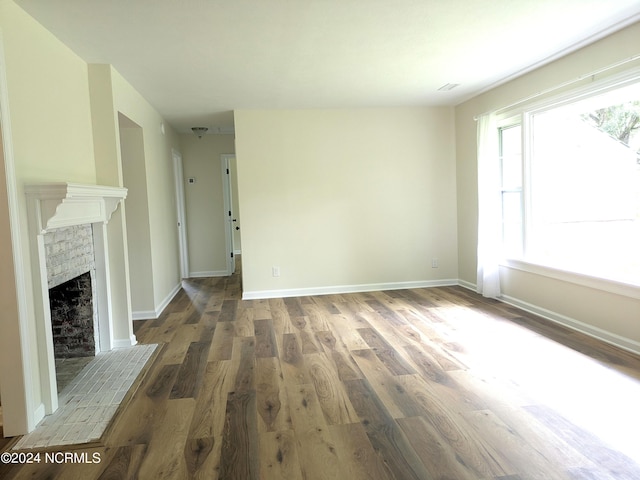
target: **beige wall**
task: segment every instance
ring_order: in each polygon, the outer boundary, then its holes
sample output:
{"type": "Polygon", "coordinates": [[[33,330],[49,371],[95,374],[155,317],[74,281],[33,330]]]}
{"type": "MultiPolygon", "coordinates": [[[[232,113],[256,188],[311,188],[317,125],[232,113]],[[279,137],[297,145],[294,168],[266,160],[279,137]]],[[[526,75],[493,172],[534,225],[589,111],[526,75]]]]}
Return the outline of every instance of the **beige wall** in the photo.
{"type": "MultiPolygon", "coordinates": [[[[153,283],[153,293],[155,313],[159,314],[162,308],[176,292],[180,285],[179,251],[177,229],[177,214],[172,149],[179,150],[179,137],[172,127],[166,123],[160,115],[118,72],[111,68],[111,80],[113,91],[114,111],[127,117],[142,129],[147,193],[149,232],[149,242],[143,247],[134,244],[131,248],[146,248],[150,251],[152,271],[148,272],[147,279],[153,283]]],[[[137,242],[144,240],[136,238],[137,242]]]]}
{"type": "MultiPolygon", "coordinates": [[[[477,197],[476,124],[473,117],[485,112],[505,107],[520,100],[579,78],[584,79],[562,89],[566,90],[610,75],[614,70],[593,77],[589,74],[640,54],[640,22],[572,54],[468,101],[456,107],[456,130],[458,215],[458,238],[459,278],[464,282],[476,284],[477,197]]],[[[510,298],[551,317],[592,334],[596,334],[629,348],[640,350],[640,330],[637,323],[640,318],[640,294],[637,289],[619,288],[601,282],[601,288],[579,284],[571,279],[561,279],[553,278],[544,272],[529,273],[504,266],[501,271],[502,292],[510,298]]]]}
{"type": "Polygon", "coordinates": [[[183,161],[184,186],[189,262],[189,271],[192,276],[215,276],[224,275],[227,269],[224,222],[224,212],[221,161],[221,154],[233,154],[235,150],[234,135],[204,135],[201,139],[192,134],[185,134],[180,136],[183,161]],[[195,183],[191,184],[187,182],[187,178],[195,178],[195,183]]]}
{"type": "Polygon", "coordinates": [[[124,186],[128,189],[126,204],[127,226],[127,239],[132,312],[137,313],[141,316],[138,312],[146,312],[145,317],[154,316],[155,310],[153,291],[153,283],[147,279],[152,270],[151,252],[149,248],[150,242],[149,207],[147,197],[147,188],[143,132],[142,128],[127,118],[119,114],[119,129],[124,186]]]}
{"type": "MultiPolygon", "coordinates": [[[[23,345],[29,346],[28,351],[14,352],[14,361],[21,364],[31,382],[26,388],[30,393],[26,406],[31,415],[42,406],[36,343],[33,301],[28,301],[32,294],[31,265],[28,258],[29,244],[24,184],[58,180],[82,183],[95,183],[96,176],[93,154],[93,140],[87,78],[87,65],[70,50],[10,0],[0,0],[0,29],[2,34],[8,96],[8,108],[11,124],[10,139],[13,149],[18,215],[18,231],[14,232],[23,254],[24,284],[20,286],[26,293],[26,322],[22,331],[23,345]]],[[[19,332],[17,325],[6,325],[13,333],[19,332]]],[[[12,338],[12,345],[19,346],[20,339],[12,338]]],[[[17,322],[17,318],[2,319],[17,322]]]]}
{"type": "Polygon", "coordinates": [[[242,226],[243,286],[245,295],[278,294],[322,289],[335,290],[380,285],[387,287],[409,282],[436,282],[457,278],[456,196],[453,108],[391,108],[351,110],[235,111],[239,201],[242,226]],[[272,266],[280,266],[281,277],[272,277],[272,266]],[[431,259],[439,258],[439,269],[431,268],[431,259]]]}

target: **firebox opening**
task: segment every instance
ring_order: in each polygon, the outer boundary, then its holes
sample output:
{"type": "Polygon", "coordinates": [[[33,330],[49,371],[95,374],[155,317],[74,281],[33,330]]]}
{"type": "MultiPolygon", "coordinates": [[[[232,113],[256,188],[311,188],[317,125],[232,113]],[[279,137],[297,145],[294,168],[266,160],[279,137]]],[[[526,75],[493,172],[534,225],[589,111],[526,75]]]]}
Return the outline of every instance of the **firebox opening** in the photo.
{"type": "Polygon", "coordinates": [[[56,358],[69,358],[95,356],[94,314],[90,271],[81,275],[50,289],[49,294],[54,344],[54,353],[56,358]]]}
{"type": "Polygon", "coordinates": [[[49,290],[49,298],[53,336],[54,354],[56,366],[56,382],[60,393],[92,359],[96,354],[93,298],[92,289],[91,272],[87,272],[49,290]]]}

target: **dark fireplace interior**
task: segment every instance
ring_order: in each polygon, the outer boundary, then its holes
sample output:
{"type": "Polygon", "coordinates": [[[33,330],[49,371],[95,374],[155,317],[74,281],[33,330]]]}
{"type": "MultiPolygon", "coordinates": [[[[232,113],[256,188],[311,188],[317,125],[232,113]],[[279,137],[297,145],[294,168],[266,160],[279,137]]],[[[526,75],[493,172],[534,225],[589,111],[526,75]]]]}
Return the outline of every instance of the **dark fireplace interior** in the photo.
{"type": "Polygon", "coordinates": [[[50,289],[49,294],[55,358],[71,358],[95,356],[94,315],[91,274],[87,272],[50,289]]]}

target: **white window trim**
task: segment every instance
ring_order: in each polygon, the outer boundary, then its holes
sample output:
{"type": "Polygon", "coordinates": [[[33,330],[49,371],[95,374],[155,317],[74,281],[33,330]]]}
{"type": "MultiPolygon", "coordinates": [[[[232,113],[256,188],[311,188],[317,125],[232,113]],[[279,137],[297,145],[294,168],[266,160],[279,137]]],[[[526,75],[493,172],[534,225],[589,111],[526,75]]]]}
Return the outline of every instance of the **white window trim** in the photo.
{"type": "Polygon", "coordinates": [[[640,300],[640,286],[586,274],[563,270],[559,268],[520,259],[504,259],[500,262],[500,266],[566,282],[607,292],[640,300]]]}
{"type": "Polygon", "coordinates": [[[528,209],[531,204],[530,165],[531,155],[530,148],[531,142],[527,135],[532,135],[529,126],[533,115],[584,99],[602,94],[640,81],[640,66],[626,71],[556,95],[519,104],[514,108],[502,111],[497,116],[497,128],[502,128],[519,123],[522,125],[523,184],[523,197],[522,201],[524,230],[523,235],[523,256],[519,258],[511,257],[505,257],[500,262],[500,266],[599,290],[640,300],[640,284],[633,284],[588,274],[580,273],[538,263],[526,257],[528,233],[531,227],[528,222],[528,209]]]}

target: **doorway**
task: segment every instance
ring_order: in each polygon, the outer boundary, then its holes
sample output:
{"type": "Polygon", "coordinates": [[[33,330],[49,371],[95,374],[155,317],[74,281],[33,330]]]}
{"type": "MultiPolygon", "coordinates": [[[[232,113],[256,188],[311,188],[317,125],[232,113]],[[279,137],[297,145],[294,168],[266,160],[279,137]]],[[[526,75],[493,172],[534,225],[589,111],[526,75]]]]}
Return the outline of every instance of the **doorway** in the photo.
{"type": "Polygon", "coordinates": [[[238,215],[237,198],[235,185],[235,162],[236,158],[234,154],[223,154],[221,157],[222,179],[224,212],[225,226],[225,243],[227,259],[227,275],[232,275],[236,270],[236,257],[240,252],[240,247],[239,243],[240,237],[240,223],[238,215]]]}
{"type": "Polygon", "coordinates": [[[182,155],[177,151],[172,149],[172,155],[174,167],[174,175],[176,195],[177,221],[181,278],[184,279],[189,278],[189,264],[187,236],[184,185],[182,155]]]}

